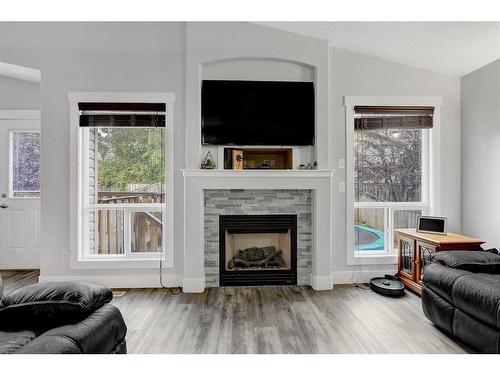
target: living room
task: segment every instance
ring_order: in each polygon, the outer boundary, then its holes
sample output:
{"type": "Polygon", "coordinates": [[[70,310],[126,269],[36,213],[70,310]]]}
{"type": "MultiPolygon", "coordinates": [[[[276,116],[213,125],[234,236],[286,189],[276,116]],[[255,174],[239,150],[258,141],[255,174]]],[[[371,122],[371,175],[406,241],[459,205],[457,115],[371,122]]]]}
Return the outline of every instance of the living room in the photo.
{"type": "Polygon", "coordinates": [[[16,22],[0,21],[0,142],[1,199],[2,236],[0,262],[4,290],[0,308],[0,353],[261,354],[414,354],[499,353],[500,258],[495,250],[499,245],[496,189],[498,104],[500,100],[500,22],[209,22],[197,21],[123,22],[16,22]],[[9,334],[22,329],[32,332],[21,344],[9,334]],[[79,329],[90,326],[91,341],[79,329]]]}

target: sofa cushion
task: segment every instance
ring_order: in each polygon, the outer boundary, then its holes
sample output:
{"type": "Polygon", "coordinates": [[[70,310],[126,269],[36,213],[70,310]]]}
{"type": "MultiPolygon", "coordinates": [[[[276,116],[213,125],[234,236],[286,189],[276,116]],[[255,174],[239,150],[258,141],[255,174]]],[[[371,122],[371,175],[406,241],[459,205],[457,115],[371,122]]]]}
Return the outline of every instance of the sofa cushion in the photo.
{"type": "Polygon", "coordinates": [[[24,330],[22,331],[0,331],[0,354],[8,354],[13,353],[29,343],[36,338],[36,332],[29,330],[24,330]]]}
{"type": "Polygon", "coordinates": [[[476,272],[500,274],[500,255],[495,254],[483,251],[445,251],[441,252],[438,252],[433,255],[433,261],[448,267],[465,270],[472,272],[476,272]]]}
{"type": "Polygon", "coordinates": [[[47,329],[51,327],[78,322],[112,299],[112,289],[89,283],[79,282],[50,282],[30,285],[21,288],[4,297],[0,311],[0,326],[14,328],[30,327],[40,329],[47,329]]]}

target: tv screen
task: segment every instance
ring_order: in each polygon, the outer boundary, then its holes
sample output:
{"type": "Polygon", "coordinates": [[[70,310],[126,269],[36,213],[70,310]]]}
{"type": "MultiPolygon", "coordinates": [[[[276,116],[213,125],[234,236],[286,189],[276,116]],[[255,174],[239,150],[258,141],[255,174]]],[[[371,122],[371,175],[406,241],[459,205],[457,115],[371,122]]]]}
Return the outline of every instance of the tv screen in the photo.
{"type": "Polygon", "coordinates": [[[214,80],[203,80],[202,85],[202,144],[218,145],[314,145],[315,116],[314,93],[313,82],[240,81],[214,80]]]}

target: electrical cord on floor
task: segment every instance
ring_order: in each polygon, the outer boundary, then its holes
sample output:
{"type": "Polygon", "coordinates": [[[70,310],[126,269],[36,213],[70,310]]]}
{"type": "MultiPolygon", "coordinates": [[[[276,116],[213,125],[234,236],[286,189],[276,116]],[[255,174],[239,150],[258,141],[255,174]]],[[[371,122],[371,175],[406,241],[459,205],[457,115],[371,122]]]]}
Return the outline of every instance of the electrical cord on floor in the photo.
{"type": "Polygon", "coordinates": [[[160,259],[159,268],[159,276],[160,284],[163,289],[167,289],[172,295],[178,295],[182,293],[182,288],[180,287],[168,287],[163,284],[163,269],[162,264],[163,260],[161,255],[160,259]]]}
{"type": "MultiPolygon", "coordinates": [[[[354,270],[351,276],[351,283],[357,288],[362,290],[371,291],[371,288],[365,283],[360,283],[357,281],[355,281],[355,274],[360,270],[361,266],[359,259],[355,255],[355,261],[354,270]]],[[[360,160],[360,165],[363,165],[365,161],[365,154],[364,143],[365,139],[364,139],[366,132],[362,131],[357,135],[361,138],[359,139],[361,147],[355,147],[355,155],[357,160],[360,160]]],[[[361,183],[356,184],[357,187],[355,192],[355,196],[358,197],[362,194],[361,187],[361,183]]],[[[359,237],[359,231],[357,236],[357,244],[360,244],[359,237]]]]}
{"type": "Polygon", "coordinates": [[[351,283],[357,288],[367,291],[371,291],[371,288],[365,283],[360,283],[354,280],[355,279],[355,275],[358,270],[360,266],[359,262],[360,261],[356,260],[353,273],[351,275],[351,283]]]}

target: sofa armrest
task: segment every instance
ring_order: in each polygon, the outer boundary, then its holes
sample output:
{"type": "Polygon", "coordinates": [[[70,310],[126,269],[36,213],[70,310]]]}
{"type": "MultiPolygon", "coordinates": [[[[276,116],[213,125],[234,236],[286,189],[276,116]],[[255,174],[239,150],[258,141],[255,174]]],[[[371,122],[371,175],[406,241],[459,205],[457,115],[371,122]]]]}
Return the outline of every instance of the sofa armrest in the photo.
{"type": "Polygon", "coordinates": [[[435,253],[432,258],[433,262],[438,263],[444,266],[457,269],[464,270],[471,272],[491,273],[496,274],[500,273],[500,256],[486,251],[444,251],[435,253]]]}
{"type": "Polygon", "coordinates": [[[62,282],[60,283],[42,283],[30,285],[19,289],[4,297],[0,309],[0,323],[2,327],[15,328],[27,327],[36,329],[45,330],[55,326],[78,322],[108,302],[112,300],[112,292],[109,288],[93,284],[80,282],[62,282]]]}
{"type": "Polygon", "coordinates": [[[75,324],[61,326],[50,330],[44,333],[15,353],[30,353],[51,354],[74,353],[93,354],[122,353],[126,353],[125,337],[127,329],[120,311],[114,306],[106,304],[83,320],[75,324]]]}

